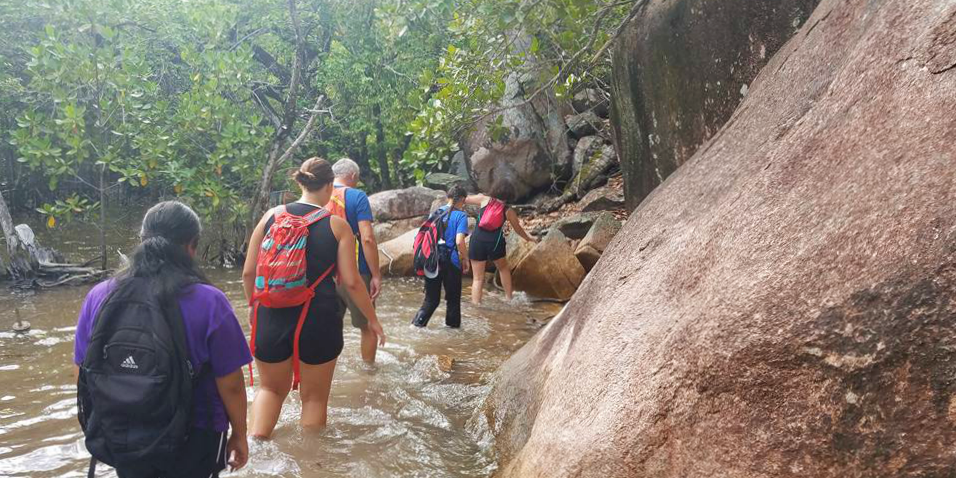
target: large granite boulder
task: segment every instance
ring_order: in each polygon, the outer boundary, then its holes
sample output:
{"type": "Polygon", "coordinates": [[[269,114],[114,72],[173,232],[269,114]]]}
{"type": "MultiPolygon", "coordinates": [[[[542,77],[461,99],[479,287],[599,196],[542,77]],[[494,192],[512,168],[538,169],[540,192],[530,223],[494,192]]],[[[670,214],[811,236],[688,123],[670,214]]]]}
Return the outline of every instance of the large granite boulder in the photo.
{"type": "Polygon", "coordinates": [[[425,218],[424,214],[423,216],[391,221],[377,221],[373,223],[373,229],[376,239],[379,244],[392,240],[413,229],[418,230],[425,218]]]}
{"type": "Polygon", "coordinates": [[[956,300],[956,58],[956,3],[936,0],[824,0],[800,32],[765,67],[731,122],[636,210],[566,308],[503,366],[485,410],[502,463],[496,477],[641,477],[814,478],[951,476],[956,470],[956,300]]]}
{"type": "Polygon", "coordinates": [[[417,186],[408,188],[384,191],[368,196],[374,217],[378,221],[387,221],[420,217],[427,215],[432,202],[438,199],[447,197],[444,192],[424,187],[417,186]]]}
{"type": "Polygon", "coordinates": [[[586,271],[591,271],[604,252],[606,248],[621,229],[621,223],[611,214],[606,212],[599,215],[588,232],[576,247],[574,253],[586,271]]]}
{"type": "Polygon", "coordinates": [[[516,290],[524,291],[535,297],[563,300],[570,299],[583,279],[586,273],[580,263],[575,256],[567,238],[557,230],[552,229],[541,242],[525,255],[515,267],[513,275],[513,283],[516,290]]]}
{"type": "Polygon", "coordinates": [[[612,96],[612,121],[617,152],[624,172],[628,208],[632,209],[680,165],[684,163],[731,117],[759,71],[804,22],[819,0],[652,0],[641,15],[625,30],[613,53],[612,96]]]}
{"type": "MultiPolygon", "coordinates": [[[[535,90],[541,75],[528,72],[523,74],[513,73],[505,78],[505,90],[499,107],[504,107],[500,113],[483,119],[465,136],[461,145],[470,168],[471,177],[482,192],[511,201],[523,200],[553,184],[553,174],[563,177],[570,176],[571,155],[564,116],[573,112],[568,102],[557,99],[550,90],[527,102],[526,93],[535,90]],[[488,128],[499,122],[505,133],[502,137],[492,137],[488,128]]],[[[533,38],[525,32],[507,32],[513,49],[517,52],[529,49],[533,38]]],[[[551,68],[542,64],[541,69],[551,68]]]]}
{"type": "Polygon", "coordinates": [[[414,276],[414,259],[413,252],[414,240],[418,232],[417,228],[405,233],[394,239],[379,244],[380,258],[380,270],[384,276],[414,276]]]}

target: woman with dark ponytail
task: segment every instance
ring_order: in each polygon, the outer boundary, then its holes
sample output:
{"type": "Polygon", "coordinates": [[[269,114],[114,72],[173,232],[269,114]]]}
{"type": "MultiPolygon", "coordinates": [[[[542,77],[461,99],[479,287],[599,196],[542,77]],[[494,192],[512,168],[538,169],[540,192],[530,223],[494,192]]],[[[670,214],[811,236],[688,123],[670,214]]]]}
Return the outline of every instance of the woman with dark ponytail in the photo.
{"type": "Polygon", "coordinates": [[[356,242],[349,224],[345,219],[328,213],[323,207],[332,197],[334,175],[330,163],[320,158],[310,158],[292,176],[301,189],[302,196],[298,201],[280,206],[266,213],[252,233],[243,274],[243,281],[246,297],[253,308],[253,350],[260,383],[252,407],[251,436],[264,439],[271,437],[279,418],[283,403],[298,379],[300,380],[301,424],[306,428],[325,427],[332,379],[337,359],[343,348],[343,315],[334,280],[347,291],[354,303],[368,319],[368,327],[383,346],[385,337],[356,263],[356,242]],[[309,230],[304,238],[305,277],[296,280],[271,275],[270,258],[279,258],[276,263],[287,268],[289,263],[301,264],[301,259],[293,260],[290,255],[303,252],[300,247],[277,242],[282,237],[301,237],[284,231],[301,231],[305,226],[309,230]],[[262,302],[273,289],[286,287],[290,290],[300,286],[291,284],[308,284],[311,291],[300,306],[268,307],[262,302]],[[290,254],[283,257],[278,247],[290,254]]]}
{"type": "MultiPolygon", "coordinates": [[[[124,352],[122,339],[102,347],[99,341],[102,334],[111,333],[117,336],[139,320],[146,331],[148,317],[129,313],[131,306],[118,309],[116,305],[122,298],[132,296],[128,303],[147,302],[154,293],[158,303],[169,307],[178,306],[179,310],[165,314],[171,330],[183,331],[188,355],[192,396],[185,439],[181,449],[171,452],[176,459],[157,463],[144,459],[116,466],[118,477],[200,477],[217,476],[229,464],[234,469],[242,467],[248,459],[246,420],[247,405],[242,367],[252,360],[243,332],[225,295],[209,283],[194,261],[201,230],[200,220],[194,211],[182,203],[170,201],[156,204],[145,214],[140,234],[141,242],[131,255],[129,267],[114,278],[96,285],[87,296],[80,313],[76,334],[74,363],[84,371],[78,371],[81,387],[104,387],[102,377],[86,382],[82,374],[95,375],[98,356],[119,353],[112,359],[120,362],[113,370],[132,373],[154,368],[158,365],[146,363],[150,356],[140,355],[133,347],[124,352]],[[122,325],[115,331],[108,329],[109,322],[122,325]],[[171,321],[181,316],[182,327],[171,321]],[[231,424],[232,433],[226,439],[231,424]]],[[[86,425],[88,449],[97,457],[96,451],[89,445],[99,443],[89,434],[97,432],[86,425]]],[[[102,398],[110,389],[104,388],[91,396],[103,402],[110,401],[110,397],[102,398]]],[[[130,454],[130,450],[114,450],[107,455],[130,454]]],[[[129,394],[130,390],[113,389],[119,394],[129,394]]],[[[124,437],[105,437],[108,443],[124,437]]],[[[147,416],[152,410],[142,410],[139,414],[147,416]]],[[[85,405],[97,410],[96,402],[85,405]]],[[[133,430],[126,430],[132,438],[133,430]]]]}

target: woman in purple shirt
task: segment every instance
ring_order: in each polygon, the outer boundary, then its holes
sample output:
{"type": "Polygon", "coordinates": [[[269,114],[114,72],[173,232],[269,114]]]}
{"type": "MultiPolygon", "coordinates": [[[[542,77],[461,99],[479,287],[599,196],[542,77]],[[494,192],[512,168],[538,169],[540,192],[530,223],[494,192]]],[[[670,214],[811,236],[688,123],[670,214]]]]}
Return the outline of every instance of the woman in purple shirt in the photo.
{"type": "Polygon", "coordinates": [[[246,415],[247,404],[242,367],[251,362],[252,358],[242,330],[228,300],[222,292],[209,284],[193,262],[202,226],[196,213],[182,203],[169,201],[157,204],[149,210],[144,218],[141,232],[142,242],[132,254],[130,267],[117,277],[98,284],[88,294],[81,310],[76,332],[74,362],[78,367],[84,362],[98,313],[112,291],[123,286],[126,278],[144,278],[153,281],[161,296],[173,296],[178,299],[185,331],[189,360],[194,370],[209,370],[199,376],[193,391],[191,431],[179,459],[172,470],[160,470],[150,465],[116,470],[119,477],[216,477],[228,464],[234,469],[244,466],[248,458],[246,415]],[[231,424],[232,434],[226,439],[231,424]]]}

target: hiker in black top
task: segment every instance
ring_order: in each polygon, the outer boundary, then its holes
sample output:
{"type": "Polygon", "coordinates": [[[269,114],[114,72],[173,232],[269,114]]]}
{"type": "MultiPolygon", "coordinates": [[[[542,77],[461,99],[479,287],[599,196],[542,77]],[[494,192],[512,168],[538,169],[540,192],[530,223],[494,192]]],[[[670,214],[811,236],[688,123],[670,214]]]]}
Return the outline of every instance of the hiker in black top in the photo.
{"type": "MultiPolygon", "coordinates": [[[[486,262],[492,261],[499,272],[507,300],[511,301],[513,293],[511,270],[507,260],[506,240],[504,223],[494,231],[489,231],[477,226],[470,241],[469,254],[473,273],[472,292],[472,303],[477,306],[481,303],[485,278],[486,262]]],[[[505,206],[505,218],[516,233],[527,241],[538,242],[536,238],[531,237],[523,228],[517,215],[512,208],[505,206]]],[[[479,224],[490,202],[499,200],[482,194],[468,196],[465,200],[466,204],[480,206],[479,224]]]]}
{"type": "MultiPolygon", "coordinates": [[[[334,368],[343,343],[340,307],[332,278],[336,274],[329,274],[317,287],[302,327],[299,343],[301,422],[304,428],[322,428],[327,423],[327,408],[334,368]]],[[[251,436],[262,439],[269,439],[278,421],[283,403],[293,385],[293,357],[295,330],[302,307],[275,309],[258,306],[255,361],[259,376],[259,385],[252,407],[251,436]]],[[[347,221],[337,216],[328,216],[311,225],[306,247],[307,279],[315,282],[335,263],[338,280],[346,289],[355,303],[369,319],[368,327],[378,338],[380,345],[384,345],[385,336],[355,262],[355,238],[347,221]]],[[[330,165],[325,159],[313,158],[306,161],[292,176],[302,191],[302,198],[297,202],[286,206],[287,212],[294,215],[309,214],[330,201],[334,176],[330,165]]],[[[255,289],[257,263],[263,240],[273,219],[273,210],[264,215],[252,235],[243,273],[243,283],[247,300],[251,300],[255,289]]]]}

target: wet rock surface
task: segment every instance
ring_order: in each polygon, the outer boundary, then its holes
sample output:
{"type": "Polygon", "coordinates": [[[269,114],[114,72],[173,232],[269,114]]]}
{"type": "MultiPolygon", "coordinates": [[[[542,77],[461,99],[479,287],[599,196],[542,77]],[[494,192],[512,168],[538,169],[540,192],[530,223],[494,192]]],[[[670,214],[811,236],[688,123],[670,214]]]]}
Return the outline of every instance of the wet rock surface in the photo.
{"type": "Polygon", "coordinates": [[[615,146],[625,174],[625,188],[629,209],[633,209],[675,170],[686,161],[727,122],[745,96],[758,72],[807,19],[819,0],[657,0],[649,3],[644,13],[631,24],[621,38],[613,54],[612,95],[612,122],[615,132],[615,146]]]}
{"type": "Polygon", "coordinates": [[[956,468],[956,364],[956,208],[956,126],[956,69],[942,69],[956,34],[956,4],[927,0],[890,1],[824,0],[803,28],[766,66],[730,123],[635,211],[568,306],[503,366],[485,413],[496,434],[501,477],[830,477],[951,476],[956,468]]]}

